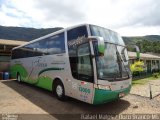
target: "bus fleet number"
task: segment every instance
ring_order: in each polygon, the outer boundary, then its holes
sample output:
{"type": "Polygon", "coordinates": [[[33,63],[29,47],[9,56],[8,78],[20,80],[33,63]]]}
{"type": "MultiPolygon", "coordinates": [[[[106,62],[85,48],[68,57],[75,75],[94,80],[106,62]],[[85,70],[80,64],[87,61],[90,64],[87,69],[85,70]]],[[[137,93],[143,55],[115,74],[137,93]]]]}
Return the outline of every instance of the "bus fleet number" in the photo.
{"type": "Polygon", "coordinates": [[[81,87],[79,87],[79,91],[82,92],[86,93],[90,93],[90,89],[81,87]]]}

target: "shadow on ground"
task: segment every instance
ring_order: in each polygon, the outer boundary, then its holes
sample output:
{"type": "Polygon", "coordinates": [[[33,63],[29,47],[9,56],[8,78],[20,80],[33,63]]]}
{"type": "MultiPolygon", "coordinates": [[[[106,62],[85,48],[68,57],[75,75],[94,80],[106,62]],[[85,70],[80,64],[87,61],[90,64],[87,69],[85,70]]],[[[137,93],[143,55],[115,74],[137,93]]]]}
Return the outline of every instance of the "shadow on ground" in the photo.
{"type": "Polygon", "coordinates": [[[20,94],[28,100],[50,114],[54,114],[54,118],[56,116],[55,114],[84,114],[88,113],[95,114],[99,113],[112,114],[118,114],[122,112],[130,106],[130,103],[127,101],[119,99],[121,100],[119,100],[108,103],[101,105],[92,105],[79,101],[75,99],[70,98],[63,102],[56,99],[56,97],[50,92],[40,88],[32,86],[32,85],[24,83],[20,84],[16,81],[4,81],[6,82],[1,82],[11,88],[20,94]]]}

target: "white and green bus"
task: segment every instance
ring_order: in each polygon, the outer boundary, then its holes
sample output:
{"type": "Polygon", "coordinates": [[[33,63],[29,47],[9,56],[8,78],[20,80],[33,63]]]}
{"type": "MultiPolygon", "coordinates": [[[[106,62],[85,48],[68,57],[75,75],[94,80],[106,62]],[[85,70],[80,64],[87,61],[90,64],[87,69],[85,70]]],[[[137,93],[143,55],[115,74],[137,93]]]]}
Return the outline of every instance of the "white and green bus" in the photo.
{"type": "Polygon", "coordinates": [[[130,92],[131,86],[131,73],[129,67],[128,56],[127,52],[126,47],[122,38],[115,32],[111,30],[101,27],[95,25],[87,24],[84,24],[64,29],[58,31],[39,38],[31,41],[24,45],[13,48],[12,52],[11,69],[11,76],[17,79],[18,82],[26,82],[53,92],[59,100],[63,100],[67,96],[92,104],[101,104],[118,99],[126,95],[130,92]]]}

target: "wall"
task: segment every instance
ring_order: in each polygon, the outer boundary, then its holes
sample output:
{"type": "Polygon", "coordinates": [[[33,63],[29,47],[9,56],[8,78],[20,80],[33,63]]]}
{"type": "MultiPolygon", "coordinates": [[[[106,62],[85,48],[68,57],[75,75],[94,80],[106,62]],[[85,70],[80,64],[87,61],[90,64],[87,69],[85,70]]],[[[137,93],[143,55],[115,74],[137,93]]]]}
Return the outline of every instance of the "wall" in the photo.
{"type": "Polygon", "coordinates": [[[0,56],[0,72],[7,71],[9,71],[9,68],[10,56],[0,56]]]}

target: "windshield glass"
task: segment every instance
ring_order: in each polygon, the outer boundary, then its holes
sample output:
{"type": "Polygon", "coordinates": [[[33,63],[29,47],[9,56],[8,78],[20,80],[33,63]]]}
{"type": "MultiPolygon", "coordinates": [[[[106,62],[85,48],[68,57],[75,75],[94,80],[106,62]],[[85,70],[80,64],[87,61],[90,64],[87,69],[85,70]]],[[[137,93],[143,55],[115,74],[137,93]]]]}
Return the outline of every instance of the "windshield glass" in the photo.
{"type": "Polygon", "coordinates": [[[125,45],[123,40],[121,36],[117,33],[111,30],[101,27],[93,25],[90,25],[91,36],[99,36],[104,38],[105,42],[108,42],[118,44],[124,46],[125,45]]]}
{"type": "Polygon", "coordinates": [[[94,36],[99,36],[104,38],[105,42],[105,50],[104,55],[99,54],[97,46],[98,46],[98,42],[97,41],[93,41],[94,50],[96,58],[97,68],[97,72],[99,79],[110,80],[117,80],[128,79],[130,75],[130,72],[128,60],[128,56],[126,48],[123,46],[125,45],[122,38],[115,32],[112,31],[98,26],[90,25],[91,35],[94,36]]]}
{"type": "Polygon", "coordinates": [[[104,80],[117,80],[128,79],[130,74],[129,66],[128,61],[127,53],[126,49],[122,46],[120,46],[113,44],[109,43],[105,43],[105,49],[104,56],[102,53],[102,55],[98,53],[97,42],[98,41],[94,41],[93,44],[95,53],[97,66],[97,70],[98,78],[104,80]]]}

